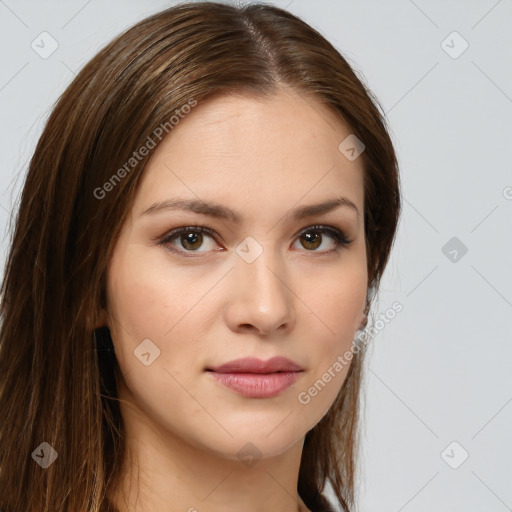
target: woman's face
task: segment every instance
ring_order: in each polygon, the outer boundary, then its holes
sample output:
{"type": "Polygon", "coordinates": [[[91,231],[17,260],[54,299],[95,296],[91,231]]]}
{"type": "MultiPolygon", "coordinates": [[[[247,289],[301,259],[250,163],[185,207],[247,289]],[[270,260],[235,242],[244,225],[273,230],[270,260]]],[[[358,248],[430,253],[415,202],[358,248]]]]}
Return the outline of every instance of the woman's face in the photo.
{"type": "Polygon", "coordinates": [[[337,147],[352,133],[327,108],[296,93],[281,91],[270,99],[245,96],[222,96],[196,106],[170,133],[155,150],[145,170],[131,212],[121,232],[108,269],[106,322],[110,330],[123,378],[118,392],[137,420],[163,436],[228,459],[239,458],[249,450],[249,456],[270,457],[284,452],[297,442],[324,416],[338,394],[350,366],[338,362],[351,345],[362,319],[367,289],[367,277],[364,229],[363,169],[361,158],[349,159],[337,147]],[[280,355],[295,363],[297,372],[278,362],[275,367],[267,368],[239,367],[214,372],[210,369],[244,357],[265,361],[280,355]],[[306,212],[301,209],[343,198],[347,201],[331,209],[306,212]],[[153,205],[180,200],[196,204],[192,210],[153,205]],[[335,237],[339,230],[352,242],[346,246],[335,237]],[[201,201],[215,206],[214,211],[196,205],[201,201]],[[168,233],[178,228],[190,229],[171,237],[168,233]],[[201,232],[192,226],[204,226],[209,232],[201,232]]]}

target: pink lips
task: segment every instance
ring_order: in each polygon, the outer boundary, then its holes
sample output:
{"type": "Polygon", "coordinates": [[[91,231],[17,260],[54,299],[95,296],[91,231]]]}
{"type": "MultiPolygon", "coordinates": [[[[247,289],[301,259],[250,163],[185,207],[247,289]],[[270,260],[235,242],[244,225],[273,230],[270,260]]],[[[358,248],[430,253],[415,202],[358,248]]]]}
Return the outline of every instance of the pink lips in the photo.
{"type": "Polygon", "coordinates": [[[268,398],[276,396],[294,383],[303,370],[301,366],[286,358],[278,356],[265,361],[255,358],[245,358],[232,361],[219,366],[206,368],[216,380],[225,386],[245,396],[252,398],[268,398]]]}

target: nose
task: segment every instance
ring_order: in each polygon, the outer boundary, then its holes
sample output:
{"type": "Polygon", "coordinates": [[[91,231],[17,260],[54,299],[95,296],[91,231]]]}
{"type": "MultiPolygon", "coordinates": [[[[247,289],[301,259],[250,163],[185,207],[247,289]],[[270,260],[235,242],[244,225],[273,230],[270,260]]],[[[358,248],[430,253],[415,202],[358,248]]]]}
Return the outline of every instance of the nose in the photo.
{"type": "Polygon", "coordinates": [[[286,272],[276,258],[272,258],[269,250],[263,252],[254,262],[248,263],[241,258],[237,259],[235,267],[231,273],[232,291],[232,297],[226,312],[226,319],[229,326],[234,332],[254,332],[261,335],[270,335],[278,330],[285,331],[292,329],[295,323],[295,295],[288,282],[286,272]]]}

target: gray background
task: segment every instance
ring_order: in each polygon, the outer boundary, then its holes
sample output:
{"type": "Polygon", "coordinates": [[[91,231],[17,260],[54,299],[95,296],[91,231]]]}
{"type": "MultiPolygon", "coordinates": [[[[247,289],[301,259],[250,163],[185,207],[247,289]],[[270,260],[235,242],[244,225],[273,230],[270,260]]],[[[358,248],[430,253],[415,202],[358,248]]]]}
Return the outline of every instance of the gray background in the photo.
{"type": "MultiPolygon", "coordinates": [[[[468,1],[329,1],[285,0],[271,2],[299,15],[333,42],[377,95],[387,114],[400,162],[404,208],[396,244],[382,284],[375,316],[399,300],[404,309],[372,339],[365,384],[364,419],[359,496],[361,512],[501,511],[512,510],[512,367],[512,165],[510,156],[512,127],[512,0],[468,1]]],[[[51,108],[75,74],[103,45],[124,29],[152,13],[177,3],[169,1],[28,1],[0,0],[0,106],[1,110],[0,163],[0,223],[5,230],[0,255],[3,264],[9,240],[6,228],[33,150],[51,108]],[[45,30],[59,45],[53,54],[43,59],[30,45],[39,43],[45,30]]],[[[51,39],[45,39],[45,49],[51,49],[51,39]]]]}

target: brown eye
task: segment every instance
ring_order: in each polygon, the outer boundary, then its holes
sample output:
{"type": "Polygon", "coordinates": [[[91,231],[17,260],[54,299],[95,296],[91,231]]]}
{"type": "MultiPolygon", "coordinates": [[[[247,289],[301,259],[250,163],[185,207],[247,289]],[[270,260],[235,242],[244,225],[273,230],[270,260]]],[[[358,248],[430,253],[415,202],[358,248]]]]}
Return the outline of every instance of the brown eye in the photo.
{"type": "Polygon", "coordinates": [[[202,233],[194,232],[188,232],[190,233],[180,235],[180,241],[182,244],[182,246],[188,250],[194,250],[200,248],[203,242],[203,237],[202,233]]]}
{"type": "MultiPolygon", "coordinates": [[[[220,249],[215,249],[216,243],[216,239],[215,232],[209,228],[202,226],[190,226],[186,227],[181,227],[173,230],[158,243],[165,246],[170,251],[185,256],[193,256],[198,255],[220,249]],[[212,245],[209,249],[207,242],[210,238],[212,245]],[[206,245],[207,246],[204,250],[200,250],[206,245]],[[181,247],[177,247],[178,242],[181,247]]],[[[351,243],[342,231],[337,228],[326,226],[311,226],[301,231],[297,236],[297,240],[300,241],[301,246],[307,252],[320,255],[335,252],[351,243]],[[332,247],[327,249],[317,250],[324,245],[324,241],[331,239],[332,247]]]]}
{"type": "Polygon", "coordinates": [[[309,252],[323,254],[339,250],[342,247],[348,246],[351,242],[342,231],[334,227],[320,226],[313,226],[303,230],[298,236],[302,247],[309,252]],[[316,250],[323,245],[325,235],[333,241],[333,246],[331,249],[321,250],[316,250]]]}
{"type": "Polygon", "coordinates": [[[302,244],[304,248],[308,249],[309,250],[313,250],[317,249],[320,245],[322,241],[322,235],[317,233],[316,233],[312,235],[311,232],[309,232],[305,234],[300,237],[305,240],[305,244],[302,244]]]}
{"type": "Polygon", "coordinates": [[[216,245],[215,242],[214,232],[208,228],[201,226],[190,226],[176,229],[171,232],[162,240],[158,243],[167,247],[171,252],[184,253],[197,253],[210,252],[207,246],[206,250],[200,250],[205,244],[206,240],[211,239],[214,247],[216,245]],[[176,247],[178,242],[181,247],[176,247]]]}

